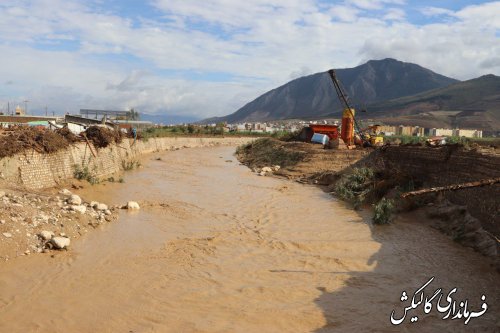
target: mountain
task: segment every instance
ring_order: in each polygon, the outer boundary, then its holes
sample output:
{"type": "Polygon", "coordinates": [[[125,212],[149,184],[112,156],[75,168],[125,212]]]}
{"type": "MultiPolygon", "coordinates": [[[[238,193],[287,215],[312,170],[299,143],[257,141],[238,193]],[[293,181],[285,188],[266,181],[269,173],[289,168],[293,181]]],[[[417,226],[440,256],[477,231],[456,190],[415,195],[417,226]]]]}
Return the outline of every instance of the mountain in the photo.
{"type": "Polygon", "coordinates": [[[371,117],[375,116],[382,122],[393,125],[406,124],[412,124],[425,127],[476,128],[485,130],[496,131],[500,130],[500,77],[490,74],[478,78],[457,83],[449,86],[410,96],[372,104],[369,108],[371,117]]]}
{"type": "Polygon", "coordinates": [[[154,115],[144,113],[140,113],[140,120],[149,121],[150,121],[156,124],[170,125],[173,124],[192,123],[200,120],[199,118],[191,116],[175,115],[156,114],[154,115]]]}
{"type": "MultiPolygon", "coordinates": [[[[339,115],[341,111],[341,106],[327,71],[295,79],[262,95],[228,116],[208,119],[203,122],[211,122],[226,121],[230,123],[298,118],[318,118],[339,115]]],[[[437,88],[444,87],[459,81],[440,75],[415,64],[401,62],[394,59],[385,59],[383,60],[372,60],[354,68],[340,69],[336,70],[337,75],[354,105],[360,105],[365,106],[370,103],[412,95],[437,88]]]]}

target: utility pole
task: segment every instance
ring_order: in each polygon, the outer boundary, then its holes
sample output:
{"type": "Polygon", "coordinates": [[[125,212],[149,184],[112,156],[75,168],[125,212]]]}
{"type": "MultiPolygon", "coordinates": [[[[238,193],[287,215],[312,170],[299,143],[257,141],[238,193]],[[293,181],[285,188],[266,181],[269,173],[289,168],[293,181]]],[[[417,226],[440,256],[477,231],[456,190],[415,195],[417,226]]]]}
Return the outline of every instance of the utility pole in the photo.
{"type": "Polygon", "coordinates": [[[10,115],[10,103],[8,100],[8,110],[7,115],[10,115]]]}
{"type": "Polygon", "coordinates": [[[47,118],[48,115],[47,106],[45,106],[45,115],[47,118]]]}

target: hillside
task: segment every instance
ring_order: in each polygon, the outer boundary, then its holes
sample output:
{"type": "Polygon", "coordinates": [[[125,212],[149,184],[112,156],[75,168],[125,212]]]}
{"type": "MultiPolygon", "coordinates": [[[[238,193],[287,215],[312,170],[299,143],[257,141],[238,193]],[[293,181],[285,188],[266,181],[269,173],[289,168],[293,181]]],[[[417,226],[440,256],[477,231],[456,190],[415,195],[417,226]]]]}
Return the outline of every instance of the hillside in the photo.
{"type": "MultiPolygon", "coordinates": [[[[245,105],[234,113],[228,116],[208,119],[204,122],[226,121],[230,123],[250,121],[263,121],[296,118],[314,118],[338,115],[342,110],[331,81],[326,71],[296,79],[266,93],[245,105]]],[[[372,60],[354,68],[340,69],[336,70],[338,76],[354,104],[366,106],[371,103],[412,95],[437,88],[444,87],[459,81],[435,73],[416,64],[406,63],[392,59],[372,60]]]]}
{"type": "Polygon", "coordinates": [[[370,117],[375,117],[388,124],[412,124],[427,127],[442,127],[477,128],[494,131],[500,130],[500,77],[493,75],[486,75],[481,77],[415,95],[372,104],[369,108],[370,117]]]}

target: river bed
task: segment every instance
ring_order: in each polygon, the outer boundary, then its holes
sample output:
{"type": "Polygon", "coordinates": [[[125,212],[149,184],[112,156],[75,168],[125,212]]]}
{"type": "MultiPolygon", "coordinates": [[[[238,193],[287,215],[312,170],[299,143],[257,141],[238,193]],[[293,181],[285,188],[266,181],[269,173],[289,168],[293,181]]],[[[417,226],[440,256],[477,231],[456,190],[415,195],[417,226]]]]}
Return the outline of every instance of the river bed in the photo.
{"type": "Polygon", "coordinates": [[[139,212],[121,212],[118,221],[108,224],[76,241],[69,252],[26,257],[0,265],[0,332],[345,332],[425,332],[499,331],[499,276],[480,255],[453,242],[437,231],[421,225],[410,215],[405,215],[389,226],[372,226],[369,212],[357,212],[317,188],[270,177],[258,177],[233,157],[234,147],[188,149],[154,154],[146,157],[141,169],[126,173],[124,184],[109,183],[84,189],[79,195],[110,204],[122,204],[132,199],[142,204],[139,212]],[[400,318],[407,303],[399,300],[404,289],[409,295],[434,276],[429,294],[439,287],[446,291],[457,288],[456,299],[469,299],[471,311],[481,310],[481,295],[485,294],[489,309],[485,314],[464,325],[464,320],[441,320],[443,315],[434,310],[425,315],[418,309],[419,322],[411,323],[409,317],[399,326],[392,325],[389,317],[394,309],[400,318]]]}

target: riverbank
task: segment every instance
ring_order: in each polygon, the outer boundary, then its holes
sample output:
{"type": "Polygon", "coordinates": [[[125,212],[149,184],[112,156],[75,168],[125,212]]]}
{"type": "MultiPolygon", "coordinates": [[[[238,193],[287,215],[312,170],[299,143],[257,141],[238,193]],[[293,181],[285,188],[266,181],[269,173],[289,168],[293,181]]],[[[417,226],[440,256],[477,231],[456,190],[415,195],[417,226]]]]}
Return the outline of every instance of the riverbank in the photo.
{"type": "Polygon", "coordinates": [[[103,187],[112,187],[113,183],[123,181],[124,171],[138,167],[143,159],[153,152],[172,151],[188,148],[203,147],[212,147],[230,145],[234,146],[247,142],[254,138],[204,138],[170,137],[136,141],[125,139],[119,144],[114,144],[100,150],[92,144],[79,143],[50,154],[32,151],[7,158],[0,159],[1,171],[0,176],[0,261],[6,261],[15,258],[50,251],[46,240],[40,234],[45,231],[57,237],[62,236],[70,240],[76,240],[89,231],[117,219],[117,207],[105,202],[97,202],[92,192],[93,186],[88,182],[97,183],[101,182],[103,187]],[[68,201],[72,192],[82,191],[86,191],[77,204],[68,201]],[[97,203],[101,204],[106,209],[97,209],[97,203]]]}
{"type": "Polygon", "coordinates": [[[432,148],[415,145],[393,146],[386,146],[380,149],[326,150],[320,145],[297,142],[284,142],[273,139],[262,139],[243,146],[238,149],[238,159],[259,174],[283,177],[304,183],[319,185],[326,191],[352,203],[355,208],[379,206],[383,216],[382,222],[387,222],[394,218],[394,214],[411,211],[431,221],[430,225],[446,234],[454,240],[481,253],[490,259],[500,272],[500,214],[498,203],[500,195],[500,186],[496,185],[464,189],[459,191],[448,191],[436,194],[432,193],[409,199],[401,199],[401,194],[413,190],[495,178],[500,177],[500,153],[494,148],[465,149],[456,145],[432,148]],[[281,165],[278,171],[261,172],[274,164],[281,165]]]}

